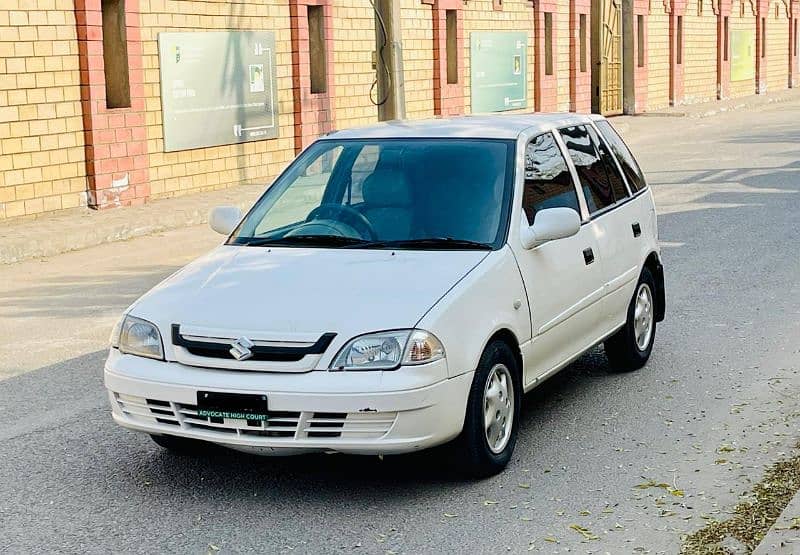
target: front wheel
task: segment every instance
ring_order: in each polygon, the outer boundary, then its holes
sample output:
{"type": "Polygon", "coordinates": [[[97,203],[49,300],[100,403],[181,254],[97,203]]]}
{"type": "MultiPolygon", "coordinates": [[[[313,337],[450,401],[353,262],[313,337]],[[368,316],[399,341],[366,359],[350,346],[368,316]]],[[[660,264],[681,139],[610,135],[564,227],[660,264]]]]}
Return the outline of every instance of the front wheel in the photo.
{"type": "Polygon", "coordinates": [[[498,473],[506,467],[512,456],[517,439],[522,391],[520,375],[516,357],[507,343],[497,340],[490,343],[484,351],[474,376],[468,399],[464,428],[458,442],[468,474],[477,478],[487,477],[498,473]]]}
{"type": "Polygon", "coordinates": [[[607,357],[613,370],[620,371],[631,371],[636,370],[644,366],[648,360],[652,351],[656,330],[655,309],[655,281],[649,269],[644,267],[632,299],[628,307],[626,324],[605,342],[604,346],[607,357]]]}

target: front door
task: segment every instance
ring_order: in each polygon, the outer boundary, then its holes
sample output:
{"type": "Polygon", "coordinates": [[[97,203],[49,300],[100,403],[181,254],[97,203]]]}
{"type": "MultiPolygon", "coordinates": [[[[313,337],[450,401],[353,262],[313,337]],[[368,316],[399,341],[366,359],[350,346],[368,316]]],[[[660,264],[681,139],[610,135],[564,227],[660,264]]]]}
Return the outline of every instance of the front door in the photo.
{"type": "Polygon", "coordinates": [[[598,0],[592,2],[592,85],[593,89],[592,102],[592,111],[606,115],[614,115],[623,113],[623,40],[622,17],[622,0],[598,0]]]}
{"type": "MultiPolygon", "coordinates": [[[[604,278],[596,227],[593,222],[585,222],[578,234],[571,237],[548,242],[529,250],[518,248],[515,252],[530,303],[533,340],[529,346],[524,378],[526,387],[557,370],[597,340],[597,329],[602,317],[602,302],[604,278]]],[[[582,214],[576,187],[558,141],[553,133],[545,133],[529,141],[526,150],[525,179],[522,200],[522,221],[517,225],[529,225],[535,222],[537,210],[556,207],[568,207],[582,214]]]]}

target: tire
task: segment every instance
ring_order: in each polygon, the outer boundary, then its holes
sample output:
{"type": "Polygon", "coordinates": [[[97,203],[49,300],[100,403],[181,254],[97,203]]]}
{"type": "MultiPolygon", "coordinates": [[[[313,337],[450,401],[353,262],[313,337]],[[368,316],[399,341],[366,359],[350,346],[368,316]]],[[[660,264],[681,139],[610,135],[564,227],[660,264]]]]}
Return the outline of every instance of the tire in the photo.
{"type": "Polygon", "coordinates": [[[649,269],[645,267],[642,271],[640,278],[628,308],[626,324],[617,332],[605,341],[604,348],[612,370],[620,372],[627,372],[639,369],[646,364],[651,354],[656,333],[655,307],[656,291],[655,281],[649,269]]]}
{"type": "Polygon", "coordinates": [[[486,347],[474,376],[467,403],[464,428],[457,442],[459,461],[468,476],[475,478],[485,478],[499,473],[506,467],[512,456],[517,438],[522,395],[521,372],[513,352],[507,343],[495,339],[486,347]],[[488,430],[485,424],[485,413],[489,414],[488,404],[496,405],[492,410],[495,418],[488,430]],[[487,398],[486,394],[493,389],[497,394],[487,398]],[[491,446],[489,436],[494,442],[491,446]]]}
{"type": "Polygon", "coordinates": [[[197,440],[175,436],[165,435],[150,435],[150,437],[156,444],[174,454],[179,455],[198,455],[208,451],[210,446],[205,442],[197,440]]]}

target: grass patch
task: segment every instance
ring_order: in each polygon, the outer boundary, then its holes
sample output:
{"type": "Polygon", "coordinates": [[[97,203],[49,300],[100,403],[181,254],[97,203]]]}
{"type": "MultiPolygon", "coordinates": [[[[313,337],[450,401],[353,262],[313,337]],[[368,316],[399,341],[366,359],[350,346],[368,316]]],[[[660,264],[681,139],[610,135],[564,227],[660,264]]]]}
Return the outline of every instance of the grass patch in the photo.
{"type": "Polygon", "coordinates": [[[755,549],[775,522],[782,511],[800,488],[800,453],[791,458],[779,461],[768,468],[763,479],[755,485],[749,497],[735,506],[734,516],[724,521],[714,521],[685,538],[681,553],[687,555],[723,555],[727,553],[720,544],[728,537],[734,537],[751,551],[755,549]]]}

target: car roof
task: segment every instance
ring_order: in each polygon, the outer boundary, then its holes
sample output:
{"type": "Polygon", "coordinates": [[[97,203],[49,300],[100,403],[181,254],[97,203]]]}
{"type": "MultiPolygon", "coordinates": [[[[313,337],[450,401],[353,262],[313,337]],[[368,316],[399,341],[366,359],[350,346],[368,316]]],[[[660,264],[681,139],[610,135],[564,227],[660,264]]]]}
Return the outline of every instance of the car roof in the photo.
{"type": "Polygon", "coordinates": [[[530,134],[544,132],[563,126],[583,124],[605,118],[594,114],[565,113],[543,113],[476,115],[420,120],[397,120],[379,123],[364,127],[331,132],[321,139],[351,139],[444,138],[515,139],[526,130],[530,134]]]}

